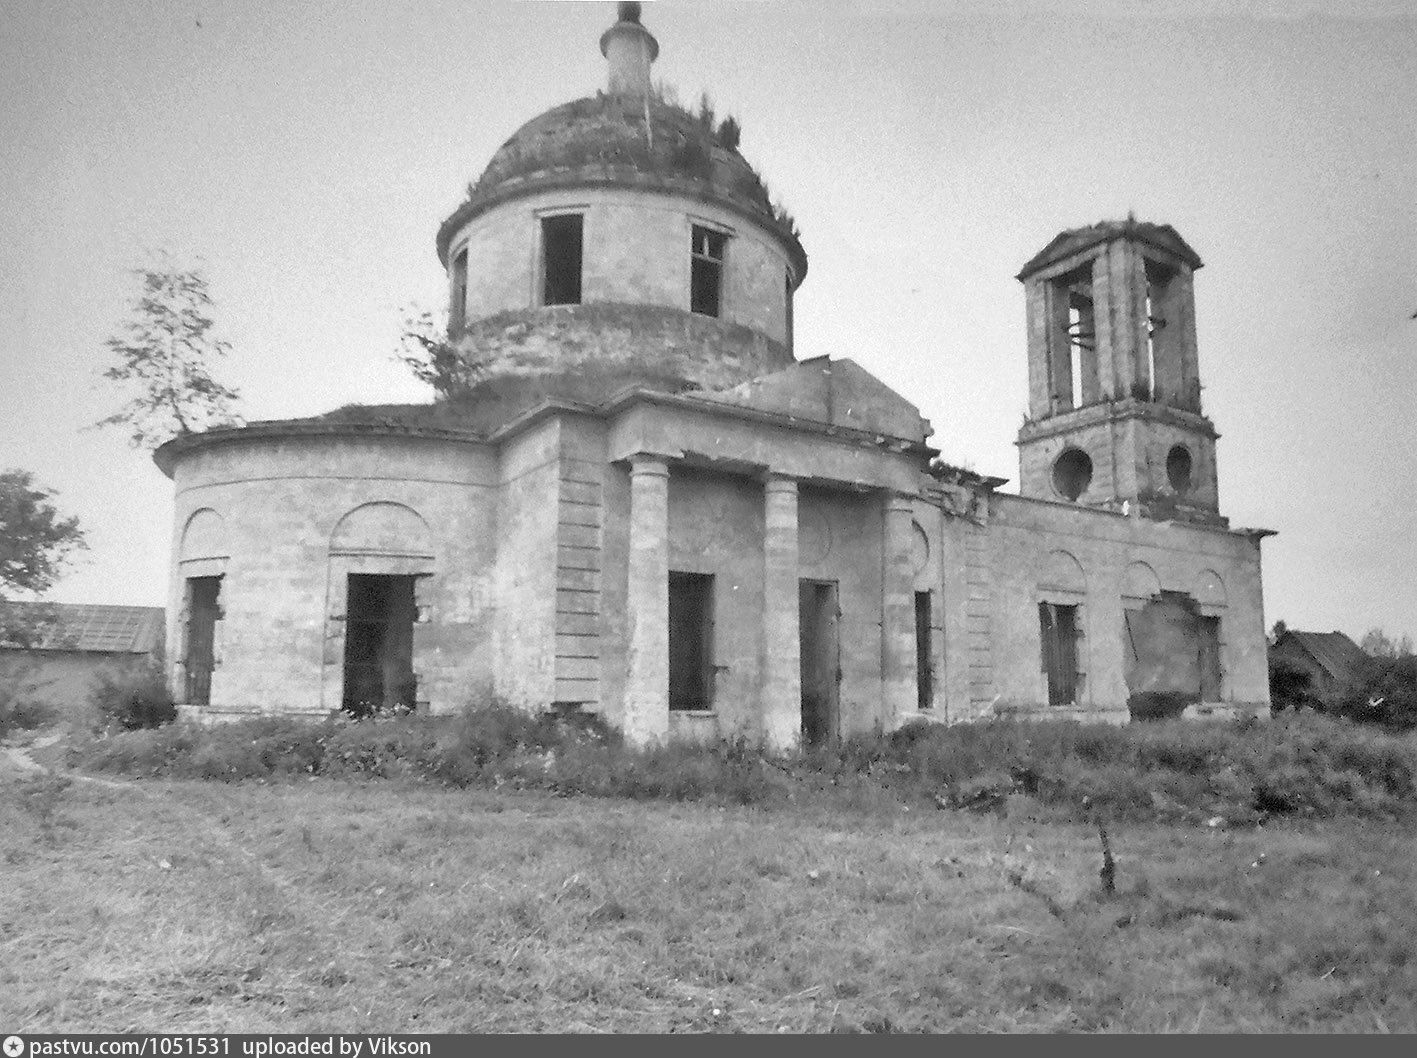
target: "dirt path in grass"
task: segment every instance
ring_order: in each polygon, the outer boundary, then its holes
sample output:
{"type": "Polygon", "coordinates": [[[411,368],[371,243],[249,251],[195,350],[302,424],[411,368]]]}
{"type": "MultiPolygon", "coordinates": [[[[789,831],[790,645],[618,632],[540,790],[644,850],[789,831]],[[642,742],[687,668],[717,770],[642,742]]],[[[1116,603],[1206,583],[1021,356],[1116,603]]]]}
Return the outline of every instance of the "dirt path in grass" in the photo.
{"type": "MultiPolygon", "coordinates": [[[[54,735],[25,745],[0,744],[0,779],[24,784],[54,776],[109,799],[120,790],[157,809],[160,826],[141,828],[145,862],[163,872],[183,873],[192,858],[210,865],[224,862],[223,875],[244,879],[238,888],[253,898],[254,909],[242,912],[250,921],[250,950],[239,958],[240,968],[191,964],[154,983],[144,978],[144,988],[204,995],[204,1002],[187,1010],[183,1001],[154,1001],[138,987],[125,1003],[134,1010],[155,1002],[152,1011],[177,1031],[219,1024],[240,1026],[250,1023],[245,1001],[278,1001],[271,1028],[284,1023],[283,1018],[330,1006],[332,992],[360,1026],[372,1032],[376,1026],[361,1019],[370,1005],[367,997],[387,984],[368,969],[385,967],[394,955],[385,932],[360,924],[361,909],[348,901],[340,902],[284,863],[268,862],[259,847],[244,840],[239,826],[228,819],[220,802],[201,793],[174,798],[166,785],[86,776],[36,754],[60,740],[54,735]]],[[[128,988],[115,979],[107,988],[128,988]]]]}

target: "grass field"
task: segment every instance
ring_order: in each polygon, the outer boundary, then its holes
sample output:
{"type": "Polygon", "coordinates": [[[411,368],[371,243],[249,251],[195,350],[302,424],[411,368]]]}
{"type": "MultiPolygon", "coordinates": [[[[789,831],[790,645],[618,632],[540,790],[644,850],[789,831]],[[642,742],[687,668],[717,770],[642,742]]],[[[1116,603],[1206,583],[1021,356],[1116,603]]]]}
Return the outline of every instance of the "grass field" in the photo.
{"type": "Polygon", "coordinates": [[[1080,823],[1034,818],[1023,798],[1010,798],[1001,816],[905,807],[890,797],[767,809],[558,797],[542,792],[442,788],[411,781],[289,780],[270,784],[37,778],[0,774],[0,1025],[23,1031],[429,1032],[458,1031],[1417,1031],[1417,865],[1410,825],[1354,818],[1228,830],[1194,825],[1114,824],[1118,893],[1102,897],[1098,832],[1080,823]]]}

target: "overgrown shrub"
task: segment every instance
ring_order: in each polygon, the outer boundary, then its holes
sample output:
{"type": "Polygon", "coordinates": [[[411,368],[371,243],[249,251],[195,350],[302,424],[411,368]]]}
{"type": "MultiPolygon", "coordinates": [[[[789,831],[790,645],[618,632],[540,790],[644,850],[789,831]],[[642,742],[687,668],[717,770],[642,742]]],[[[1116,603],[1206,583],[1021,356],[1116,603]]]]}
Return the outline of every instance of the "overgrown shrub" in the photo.
{"type": "Polygon", "coordinates": [[[13,731],[33,729],[51,721],[54,716],[52,708],[33,697],[37,687],[32,678],[36,667],[28,660],[17,663],[7,662],[0,672],[0,738],[4,738],[13,731]]]}
{"type": "Polygon", "coordinates": [[[91,703],[105,722],[127,731],[157,727],[175,720],[178,713],[159,666],[154,665],[102,673],[91,695],[91,703]]]}
{"type": "Polygon", "coordinates": [[[1322,704],[1312,690],[1312,673],[1277,659],[1271,661],[1269,672],[1269,686],[1273,712],[1306,708],[1319,708],[1322,704]]]}
{"type": "Polygon", "coordinates": [[[1340,699],[1337,706],[1339,714],[1355,721],[1377,724],[1399,730],[1417,729],[1417,654],[1396,657],[1375,657],[1370,660],[1362,677],[1340,699]]]}
{"type": "Polygon", "coordinates": [[[74,751],[73,762],[99,770],[233,781],[307,775],[378,779],[406,777],[449,785],[540,789],[566,795],[764,805],[826,797],[834,805],[890,801],[992,811],[1021,796],[1071,818],[1224,820],[1237,825],[1272,815],[1408,816],[1417,808],[1417,738],[1315,714],[1285,715],[1266,722],[1167,721],[1123,726],[1006,720],[956,725],[912,725],[889,735],[864,735],[785,758],[767,758],[746,740],[633,749],[593,715],[549,712],[534,714],[494,702],[453,717],[408,716],[378,721],[263,719],[206,727],[181,723],[99,739],[74,751]]]}
{"type": "Polygon", "coordinates": [[[27,695],[23,690],[7,686],[0,686],[0,740],[16,730],[30,730],[44,725],[54,720],[55,712],[52,707],[27,695]]]}

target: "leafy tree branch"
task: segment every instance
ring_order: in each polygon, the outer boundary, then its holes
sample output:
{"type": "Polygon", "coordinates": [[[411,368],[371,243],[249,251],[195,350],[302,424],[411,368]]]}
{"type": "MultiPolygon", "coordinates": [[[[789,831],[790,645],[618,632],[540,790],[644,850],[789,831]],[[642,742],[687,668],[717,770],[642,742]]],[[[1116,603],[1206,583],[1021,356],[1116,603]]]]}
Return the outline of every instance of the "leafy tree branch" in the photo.
{"type": "Polygon", "coordinates": [[[230,345],[214,336],[213,304],[204,275],[197,269],[180,268],[166,263],[159,267],[134,269],[140,288],[126,325],[104,343],[118,361],[103,372],[104,378],[136,389],[135,395],[118,411],[95,424],[127,428],[134,447],[155,447],[176,436],[220,426],[241,424],[234,407],[239,393],[214,379],[211,366],[229,354],[230,345]]]}

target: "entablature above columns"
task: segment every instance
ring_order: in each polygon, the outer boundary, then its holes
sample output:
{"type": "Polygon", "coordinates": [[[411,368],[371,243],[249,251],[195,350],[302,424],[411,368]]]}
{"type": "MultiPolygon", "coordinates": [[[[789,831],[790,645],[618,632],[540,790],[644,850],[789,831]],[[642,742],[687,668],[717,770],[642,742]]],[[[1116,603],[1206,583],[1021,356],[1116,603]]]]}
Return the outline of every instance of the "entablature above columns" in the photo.
{"type": "Polygon", "coordinates": [[[607,456],[613,463],[653,456],[671,463],[759,478],[780,477],[801,482],[860,491],[880,489],[910,496],[918,495],[929,449],[893,438],[881,438],[879,444],[856,438],[842,438],[804,425],[800,430],[775,422],[760,422],[678,401],[664,405],[646,400],[624,408],[610,420],[607,456]]]}

